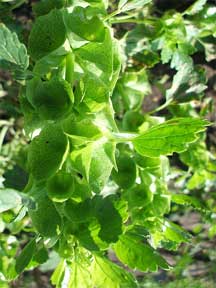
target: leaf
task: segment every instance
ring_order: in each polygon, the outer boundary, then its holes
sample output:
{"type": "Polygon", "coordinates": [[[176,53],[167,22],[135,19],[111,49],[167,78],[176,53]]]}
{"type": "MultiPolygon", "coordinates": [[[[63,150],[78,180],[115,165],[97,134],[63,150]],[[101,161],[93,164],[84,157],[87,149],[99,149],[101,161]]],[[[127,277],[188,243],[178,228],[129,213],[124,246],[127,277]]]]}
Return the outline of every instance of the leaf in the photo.
{"type": "Polygon", "coordinates": [[[65,0],[42,0],[42,1],[35,3],[32,8],[33,8],[33,12],[38,16],[44,15],[48,13],[53,9],[56,8],[58,9],[63,8],[67,1],[65,0]]]}
{"type": "Polygon", "coordinates": [[[85,105],[86,108],[92,112],[97,112],[105,107],[105,102],[109,104],[109,98],[115,85],[120,70],[119,55],[118,47],[115,42],[111,35],[110,30],[106,28],[104,33],[105,33],[103,41],[101,43],[97,42],[91,42],[75,50],[76,61],[78,62],[84,73],[81,77],[79,88],[75,90],[75,98],[80,100],[80,104],[85,105]]]}
{"type": "Polygon", "coordinates": [[[28,180],[28,174],[18,165],[16,165],[11,169],[6,170],[4,174],[3,175],[4,179],[5,179],[3,183],[6,188],[12,188],[17,190],[22,191],[26,185],[28,180]]]}
{"type": "Polygon", "coordinates": [[[76,169],[85,176],[90,185],[92,189],[95,193],[100,193],[104,187],[111,173],[113,166],[112,158],[112,154],[115,150],[115,143],[108,142],[106,138],[101,138],[98,140],[88,144],[84,149],[74,150],[71,154],[71,158],[74,164],[76,169]]]}
{"type": "Polygon", "coordinates": [[[149,228],[152,230],[151,233],[151,237],[153,245],[157,247],[164,247],[165,249],[172,250],[177,250],[177,249],[181,243],[185,242],[189,242],[191,240],[191,236],[188,232],[178,225],[169,221],[165,220],[164,223],[160,223],[160,227],[158,227],[153,229],[149,228]]]}
{"type": "Polygon", "coordinates": [[[94,118],[90,117],[81,118],[83,117],[76,118],[73,114],[65,120],[63,124],[63,129],[66,134],[70,137],[73,142],[74,145],[79,145],[83,144],[90,139],[96,139],[102,136],[102,134],[99,128],[94,122],[94,118]],[[88,127],[88,129],[85,128],[88,127]]]}
{"type": "Polygon", "coordinates": [[[9,189],[5,188],[7,189],[0,189],[0,213],[1,213],[8,210],[12,209],[22,204],[22,200],[21,197],[16,190],[11,189],[7,188],[9,189]]]}
{"type": "Polygon", "coordinates": [[[110,196],[103,198],[99,196],[95,196],[93,200],[94,202],[95,215],[101,227],[98,235],[101,239],[102,240],[108,243],[113,243],[118,241],[118,237],[122,232],[122,219],[114,204],[114,201],[112,201],[112,196],[110,196]]]}
{"type": "Polygon", "coordinates": [[[67,138],[64,134],[60,126],[55,124],[50,124],[45,127],[38,136],[35,137],[30,144],[28,152],[28,160],[29,170],[32,174],[35,179],[38,180],[46,179],[54,174],[59,169],[62,164],[64,160],[65,153],[67,153],[68,146],[68,142],[67,138]]]}
{"type": "Polygon", "coordinates": [[[93,283],[92,287],[103,288],[124,288],[128,287],[133,288],[137,287],[137,284],[135,278],[130,273],[125,270],[104,257],[94,256],[94,260],[91,267],[91,271],[93,280],[93,283]]]}
{"type": "Polygon", "coordinates": [[[61,11],[54,8],[49,14],[38,17],[35,22],[30,33],[29,38],[29,51],[31,56],[34,60],[38,60],[44,56],[55,50],[65,43],[66,36],[66,32],[61,11]]]}
{"type": "Polygon", "coordinates": [[[184,13],[185,14],[189,15],[193,15],[200,12],[204,7],[205,3],[206,5],[207,0],[198,0],[190,6],[184,13]]]}
{"type": "Polygon", "coordinates": [[[67,173],[61,170],[60,170],[52,177],[48,179],[46,184],[48,197],[54,201],[61,202],[67,200],[67,199],[72,197],[75,189],[75,180],[74,176],[70,173],[67,173]]]}
{"type": "Polygon", "coordinates": [[[14,70],[20,70],[22,71],[27,69],[29,65],[29,61],[26,48],[25,45],[20,42],[16,34],[15,33],[10,31],[5,25],[1,23],[0,26],[0,40],[1,38],[0,45],[0,66],[7,69],[14,70]]]}
{"type": "Polygon", "coordinates": [[[66,261],[63,259],[62,259],[55,269],[55,270],[52,275],[51,278],[51,282],[54,286],[55,284],[57,288],[60,288],[61,286],[61,284],[64,278],[65,265],[66,261]]]}
{"type": "Polygon", "coordinates": [[[142,101],[145,95],[146,95],[151,91],[150,86],[148,81],[148,77],[146,72],[144,69],[137,72],[127,72],[123,74],[123,77],[118,80],[113,96],[114,108],[118,111],[118,105],[119,98],[121,98],[126,109],[127,110],[136,109],[140,107],[142,103],[142,101]]]}
{"type": "Polygon", "coordinates": [[[136,166],[134,161],[130,156],[125,154],[122,154],[116,159],[118,171],[114,170],[112,172],[112,177],[113,179],[121,188],[126,189],[130,188],[135,183],[136,177],[136,166]]]}
{"type": "Polygon", "coordinates": [[[173,202],[180,205],[191,206],[198,210],[206,211],[207,207],[204,207],[206,206],[202,204],[200,200],[194,197],[188,195],[182,194],[173,194],[171,199],[172,201],[173,202]]]}
{"type": "Polygon", "coordinates": [[[160,267],[161,268],[167,270],[169,269],[169,266],[165,260],[149,245],[145,243],[143,243],[139,240],[125,234],[126,235],[121,235],[119,240],[114,246],[114,250],[118,258],[122,263],[127,265],[129,268],[134,269],[139,269],[140,271],[147,272],[147,271],[154,272],[160,267]]]}
{"type": "Polygon", "coordinates": [[[75,258],[71,263],[67,263],[65,259],[61,260],[61,261],[55,270],[51,278],[51,281],[53,285],[57,288],[65,287],[66,288],[92,288],[92,279],[91,281],[92,276],[90,272],[89,271],[89,262],[87,258],[88,256],[84,254],[79,253],[75,250],[76,256],[75,254],[75,258]]]}
{"type": "Polygon", "coordinates": [[[198,133],[205,130],[205,126],[209,125],[207,121],[202,119],[194,118],[177,118],[175,119],[169,120],[162,124],[157,125],[151,128],[146,132],[132,140],[135,150],[140,154],[144,156],[153,157],[157,157],[161,155],[171,155],[174,151],[179,153],[185,151],[187,148],[189,143],[195,142],[198,138],[198,133]]]}
{"type": "Polygon", "coordinates": [[[36,249],[36,239],[34,238],[27,244],[19,255],[16,259],[15,269],[18,274],[21,274],[28,265],[30,262],[33,256],[36,249]]]}
{"type": "Polygon", "coordinates": [[[48,198],[46,194],[46,190],[42,187],[39,187],[31,192],[36,203],[36,209],[29,209],[28,212],[33,224],[36,229],[42,236],[47,237],[52,237],[57,236],[61,226],[62,222],[61,223],[61,218],[56,209],[52,201],[48,198]]]}
{"type": "Polygon", "coordinates": [[[167,102],[172,102],[173,98],[179,102],[187,102],[198,98],[198,99],[203,95],[203,91],[207,88],[206,83],[205,71],[201,68],[197,66],[191,66],[186,63],[182,65],[181,64],[181,69],[175,74],[171,88],[166,91],[166,98],[167,102]]]}
{"type": "Polygon", "coordinates": [[[72,200],[68,200],[65,204],[64,209],[65,216],[72,222],[79,223],[83,223],[91,221],[91,219],[94,215],[94,211],[92,205],[92,203],[90,199],[86,199],[85,201],[78,203],[72,200]]]}
{"type": "MultiPolygon", "coordinates": [[[[105,32],[103,23],[97,16],[89,17],[88,13],[90,9],[88,8],[89,7],[85,8],[78,6],[74,7],[74,8],[72,13],[68,13],[67,10],[64,14],[64,19],[69,34],[69,38],[70,40],[70,32],[72,32],[82,38],[88,41],[91,41],[102,42],[104,38],[104,32],[105,32]]],[[[72,34],[71,38],[75,38],[72,34]]],[[[73,42],[72,44],[71,42],[72,46],[73,48],[73,42]]]]}
{"type": "Polygon", "coordinates": [[[59,77],[54,77],[48,81],[38,81],[34,92],[31,92],[32,96],[31,103],[34,107],[41,118],[47,120],[53,120],[65,117],[71,112],[72,104],[74,102],[74,98],[71,86],[67,81],[59,77]]]}
{"type": "MultiPolygon", "coordinates": [[[[110,30],[106,28],[105,30],[104,28],[104,38],[102,42],[101,43],[95,42],[91,42],[81,47],[75,51],[76,56],[79,56],[82,61],[85,65],[84,64],[84,69],[89,69],[87,70],[92,71],[91,67],[94,67],[91,65],[95,65],[97,69],[101,70],[100,78],[104,80],[109,80],[112,75],[113,71],[113,41],[110,30]]],[[[97,75],[97,70],[95,69],[94,73],[97,75]]],[[[79,58],[78,61],[79,63],[79,58]]]]}
{"type": "Polygon", "coordinates": [[[139,9],[151,2],[153,1],[151,0],[120,0],[118,5],[118,9],[122,12],[126,12],[134,9],[139,9]]]}

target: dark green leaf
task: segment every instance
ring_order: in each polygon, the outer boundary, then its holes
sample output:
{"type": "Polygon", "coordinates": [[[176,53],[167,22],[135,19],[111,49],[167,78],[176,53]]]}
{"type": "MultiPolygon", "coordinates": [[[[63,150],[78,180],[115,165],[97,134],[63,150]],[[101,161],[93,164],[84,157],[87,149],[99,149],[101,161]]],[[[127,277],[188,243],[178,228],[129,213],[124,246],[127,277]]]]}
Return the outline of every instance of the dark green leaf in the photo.
{"type": "Polygon", "coordinates": [[[59,125],[50,124],[45,127],[38,136],[34,138],[29,147],[28,156],[28,161],[29,169],[35,179],[39,180],[46,179],[51,176],[59,169],[62,164],[64,160],[65,153],[67,152],[68,143],[67,139],[59,125]]]}
{"type": "Polygon", "coordinates": [[[37,18],[34,24],[29,37],[29,50],[31,57],[35,60],[39,59],[60,47],[60,46],[64,44],[66,37],[66,33],[62,15],[61,11],[54,9],[48,14],[37,18]]]}
{"type": "Polygon", "coordinates": [[[62,224],[60,215],[58,213],[52,201],[48,198],[46,194],[46,190],[40,187],[41,188],[38,188],[32,192],[34,196],[33,196],[36,202],[36,209],[29,209],[28,211],[31,218],[33,224],[36,229],[42,236],[47,237],[52,237],[57,236],[60,230],[61,224],[62,224]]]}
{"type": "Polygon", "coordinates": [[[26,267],[27,267],[31,260],[33,256],[36,249],[36,240],[34,239],[27,244],[19,255],[16,259],[16,263],[15,268],[17,273],[22,273],[26,267]]]}

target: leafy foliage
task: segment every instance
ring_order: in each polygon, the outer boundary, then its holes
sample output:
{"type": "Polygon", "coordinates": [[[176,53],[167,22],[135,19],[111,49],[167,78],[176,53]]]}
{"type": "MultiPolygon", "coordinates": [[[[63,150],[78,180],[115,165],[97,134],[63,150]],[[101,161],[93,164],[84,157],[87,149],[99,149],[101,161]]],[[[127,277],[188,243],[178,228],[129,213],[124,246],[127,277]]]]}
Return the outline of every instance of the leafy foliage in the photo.
{"type": "MultiPolygon", "coordinates": [[[[167,12],[160,18],[150,14],[154,6],[151,0],[120,1],[114,4],[109,1],[42,1],[33,6],[35,20],[28,38],[28,48],[18,40],[17,36],[4,25],[0,24],[0,65],[21,74],[19,101],[25,122],[24,127],[29,143],[21,156],[22,168],[28,176],[28,182],[22,192],[3,187],[0,191],[0,212],[19,207],[14,223],[21,222],[26,216],[31,218],[31,232],[36,235],[9,266],[8,273],[2,271],[6,280],[12,280],[25,270],[46,262],[49,248],[56,251],[61,258],[50,280],[57,287],[138,287],[132,274],[108,259],[106,252],[112,248],[120,262],[132,269],[143,271],[155,271],[159,268],[167,270],[171,267],[156,249],[161,248],[175,250],[183,242],[189,241],[190,235],[167,217],[171,210],[171,204],[190,205],[201,211],[209,210],[199,200],[184,193],[173,193],[168,184],[171,178],[170,157],[178,153],[180,160],[190,168],[185,178],[186,188],[191,190],[198,184],[203,185],[207,176],[211,179],[212,173],[205,170],[216,171],[213,153],[207,152],[204,142],[205,130],[209,123],[205,118],[204,109],[198,114],[191,103],[202,98],[207,85],[204,69],[193,63],[193,54],[204,48],[207,62],[214,58],[206,38],[215,37],[215,25],[212,7],[199,0],[182,12],[167,12]],[[143,103],[151,92],[151,83],[161,89],[164,103],[144,114],[143,103]],[[154,69],[159,63],[168,65],[174,76],[170,78],[152,80],[154,69]],[[115,37],[115,24],[133,22],[131,31],[121,31],[123,38],[115,37]],[[157,112],[167,108],[167,117],[157,112]],[[194,173],[187,183],[188,173],[194,173]],[[29,67],[27,50],[32,64],[29,67]],[[113,11],[108,15],[109,4],[113,11]]],[[[10,172],[6,180],[5,185],[10,182],[10,172]]]]}

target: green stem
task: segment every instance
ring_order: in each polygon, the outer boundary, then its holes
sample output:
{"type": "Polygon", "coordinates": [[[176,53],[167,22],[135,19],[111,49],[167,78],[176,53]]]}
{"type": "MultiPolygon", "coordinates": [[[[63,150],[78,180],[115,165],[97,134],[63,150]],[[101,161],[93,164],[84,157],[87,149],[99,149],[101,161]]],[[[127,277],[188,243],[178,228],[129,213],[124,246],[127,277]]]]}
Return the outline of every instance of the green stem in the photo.
{"type": "Polygon", "coordinates": [[[115,11],[114,11],[105,17],[104,18],[103,20],[106,21],[115,16],[121,13],[121,10],[117,10],[115,11]]]}
{"type": "Polygon", "coordinates": [[[111,19],[110,22],[112,24],[124,23],[128,23],[145,24],[151,24],[154,20],[148,18],[144,19],[139,19],[131,18],[135,15],[127,15],[129,16],[118,17],[111,19]]]}
{"type": "Polygon", "coordinates": [[[74,56],[72,52],[71,52],[67,54],[66,59],[66,71],[65,80],[69,82],[71,84],[73,84],[74,76],[74,56]]]}
{"type": "Polygon", "coordinates": [[[158,107],[152,111],[147,114],[151,114],[150,115],[160,111],[164,109],[169,106],[172,102],[172,99],[171,99],[167,101],[162,105],[158,107]]]}
{"type": "Polygon", "coordinates": [[[134,140],[134,137],[135,139],[138,135],[139,137],[139,134],[133,133],[115,133],[115,132],[111,134],[111,136],[112,140],[116,142],[117,143],[121,143],[130,142],[134,140]]]}

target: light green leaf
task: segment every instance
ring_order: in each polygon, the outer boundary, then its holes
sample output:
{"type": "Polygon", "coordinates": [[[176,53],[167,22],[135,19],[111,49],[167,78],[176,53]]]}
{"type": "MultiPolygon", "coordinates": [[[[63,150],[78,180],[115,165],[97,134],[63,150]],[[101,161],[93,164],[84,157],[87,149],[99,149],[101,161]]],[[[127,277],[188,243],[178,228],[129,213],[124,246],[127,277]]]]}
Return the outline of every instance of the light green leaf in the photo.
{"type": "Polygon", "coordinates": [[[12,209],[22,204],[22,200],[20,196],[16,190],[10,189],[0,189],[0,213],[1,213],[8,210],[12,209]]]}
{"type": "Polygon", "coordinates": [[[88,144],[84,149],[74,150],[71,154],[71,158],[74,164],[76,169],[85,176],[91,187],[94,192],[100,193],[107,181],[111,173],[113,166],[113,160],[112,155],[115,150],[115,143],[108,142],[106,138],[101,138],[98,140],[88,144]]]}
{"type": "Polygon", "coordinates": [[[125,12],[135,9],[139,9],[151,2],[153,1],[151,0],[120,0],[119,3],[118,8],[121,12],[125,12]]]}
{"type": "Polygon", "coordinates": [[[138,269],[141,271],[145,272],[149,271],[153,272],[158,270],[159,267],[163,269],[168,270],[169,266],[165,260],[148,244],[141,241],[130,236],[126,235],[122,235],[121,237],[120,235],[120,239],[114,246],[114,250],[118,258],[122,263],[127,265],[129,268],[134,269],[138,269]]]}
{"type": "Polygon", "coordinates": [[[198,138],[198,133],[204,131],[208,123],[206,120],[195,118],[177,118],[175,119],[169,120],[162,124],[157,125],[151,128],[146,132],[132,140],[135,150],[140,154],[144,156],[153,157],[157,157],[160,155],[171,155],[174,151],[179,153],[185,151],[187,148],[189,143],[195,142],[198,138]]]}
{"type": "Polygon", "coordinates": [[[56,285],[56,288],[58,288],[62,287],[61,284],[64,278],[64,274],[66,261],[63,258],[57,266],[51,277],[51,283],[54,285],[56,285]]]}
{"type": "Polygon", "coordinates": [[[104,288],[127,288],[125,287],[136,288],[137,284],[135,278],[128,272],[124,269],[113,263],[109,260],[98,256],[94,256],[94,260],[92,264],[91,269],[93,281],[93,286],[91,287],[104,288]]]}
{"type": "MultiPolygon", "coordinates": [[[[113,72],[113,42],[112,44],[113,39],[112,39],[110,30],[107,28],[105,29],[104,30],[104,38],[102,42],[100,43],[95,42],[91,42],[81,47],[75,51],[76,56],[80,57],[80,58],[84,64],[82,68],[92,71],[91,67],[94,67],[90,65],[94,65],[98,68],[93,71],[96,75],[97,73],[97,69],[98,69],[103,73],[99,77],[105,80],[110,80],[110,78],[113,72]]],[[[79,63],[79,58],[78,61],[79,63]]]]}
{"type": "Polygon", "coordinates": [[[196,198],[188,195],[182,194],[173,194],[171,199],[172,201],[173,202],[180,205],[190,206],[194,207],[194,208],[199,210],[206,211],[207,207],[204,206],[199,199],[196,198]]]}
{"type": "Polygon", "coordinates": [[[178,101],[181,102],[186,102],[190,101],[194,99],[199,99],[203,95],[203,91],[207,88],[206,83],[207,79],[206,81],[205,71],[201,68],[197,66],[192,67],[192,66],[186,63],[182,65],[181,64],[181,69],[175,74],[171,88],[166,91],[166,99],[169,103],[173,98],[178,101]]]}
{"type": "MultiPolygon", "coordinates": [[[[93,287],[92,284],[92,279],[91,281],[92,276],[90,272],[89,274],[89,262],[84,260],[85,259],[81,259],[77,261],[73,261],[71,266],[70,273],[70,279],[68,284],[68,288],[72,288],[70,287],[77,288],[85,288],[83,287],[89,288],[93,287]]],[[[85,255],[84,257],[86,257],[85,255]]]]}
{"type": "Polygon", "coordinates": [[[21,274],[28,265],[30,262],[33,256],[36,249],[36,240],[34,239],[32,239],[24,248],[17,258],[16,259],[15,269],[18,274],[21,274]]]}
{"type": "Polygon", "coordinates": [[[113,96],[114,107],[117,112],[119,109],[119,102],[118,104],[119,98],[122,99],[124,105],[127,110],[135,109],[141,106],[144,96],[148,94],[151,90],[148,80],[147,72],[143,69],[138,72],[127,72],[123,74],[123,77],[118,80],[116,87],[114,91],[113,96]]]}
{"type": "Polygon", "coordinates": [[[61,260],[61,261],[54,272],[51,279],[52,284],[57,288],[91,288],[93,287],[92,282],[92,276],[89,268],[90,264],[88,260],[88,256],[83,253],[79,253],[75,251],[76,255],[71,263],[67,263],[66,260],[61,260]]]}
{"type": "MultiPolygon", "coordinates": [[[[66,10],[64,14],[64,19],[67,29],[67,31],[69,35],[69,40],[70,38],[70,34],[71,32],[84,39],[88,41],[91,41],[102,42],[104,38],[104,33],[105,31],[103,22],[96,16],[94,16],[90,18],[88,14],[89,10],[89,7],[85,8],[78,6],[74,7],[74,8],[72,13],[68,13],[66,10]]],[[[74,38],[73,34],[71,37],[74,38]]],[[[71,42],[72,46],[73,48],[73,42],[72,44],[71,42]]]]}
{"type": "Polygon", "coordinates": [[[185,14],[189,15],[193,15],[201,11],[206,3],[208,1],[206,0],[198,0],[190,6],[184,13],[185,14]]]}
{"type": "Polygon", "coordinates": [[[25,45],[20,42],[16,34],[10,31],[4,24],[0,24],[0,66],[7,69],[14,70],[25,70],[28,68],[29,62],[27,51],[25,45]]]}

